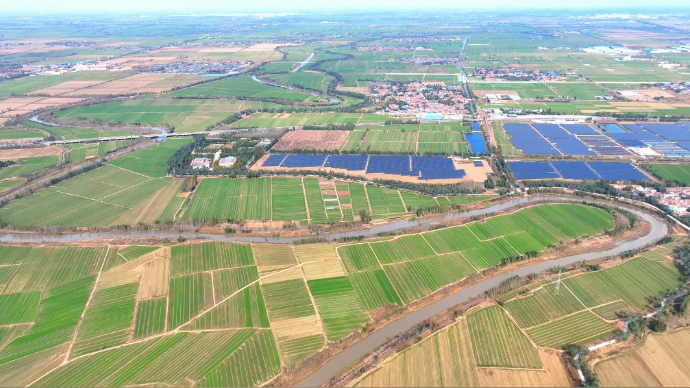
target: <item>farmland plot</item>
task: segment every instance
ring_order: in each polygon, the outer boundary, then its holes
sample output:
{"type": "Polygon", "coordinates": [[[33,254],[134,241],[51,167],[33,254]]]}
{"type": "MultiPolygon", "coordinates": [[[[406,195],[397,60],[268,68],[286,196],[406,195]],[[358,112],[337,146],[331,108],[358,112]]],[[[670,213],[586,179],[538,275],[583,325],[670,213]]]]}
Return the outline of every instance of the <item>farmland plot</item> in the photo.
{"type": "Polygon", "coordinates": [[[259,283],[254,283],[225,296],[223,298],[217,297],[215,306],[183,328],[193,330],[212,330],[232,328],[269,328],[269,321],[265,305],[265,301],[259,283]]]}
{"type": "Polygon", "coordinates": [[[213,218],[223,220],[269,220],[271,216],[271,179],[240,179],[211,178],[202,180],[192,198],[187,209],[182,218],[184,220],[203,220],[213,218]]]}
{"type": "Polygon", "coordinates": [[[181,385],[183,381],[196,380],[211,385],[227,385],[248,386],[260,384],[280,373],[280,365],[275,345],[268,331],[240,330],[234,331],[191,333],[181,333],[131,345],[85,357],[60,367],[37,381],[36,386],[125,386],[151,384],[181,385]],[[93,373],[77,373],[80,371],[93,371],[93,373]]]}
{"type": "Polygon", "coordinates": [[[137,314],[135,320],[135,327],[133,337],[135,339],[143,338],[152,335],[161,333],[165,331],[166,317],[167,297],[144,300],[140,301],[137,307],[137,314]]]}
{"type": "Polygon", "coordinates": [[[168,328],[174,329],[188,322],[194,317],[205,309],[213,306],[213,290],[211,284],[211,275],[207,273],[197,273],[178,277],[170,278],[170,295],[168,319],[168,328]]]}
{"type": "Polygon", "coordinates": [[[306,219],[306,207],[304,199],[304,194],[301,180],[288,178],[271,178],[272,184],[271,190],[272,194],[272,220],[302,220],[306,219]]]}
{"type": "Polygon", "coordinates": [[[607,336],[613,332],[613,325],[605,322],[587,310],[582,312],[526,330],[528,334],[537,345],[552,348],[559,349],[565,345],[572,344],[582,345],[600,338],[607,336]]]}
{"type": "Polygon", "coordinates": [[[259,272],[271,272],[297,265],[297,260],[292,246],[276,244],[252,244],[253,249],[254,259],[257,264],[259,272]]]}
{"type": "Polygon", "coordinates": [[[520,330],[517,325],[508,318],[502,308],[493,306],[471,313],[467,317],[474,356],[478,366],[484,366],[526,368],[538,368],[542,366],[536,350],[520,330]]]}
{"type": "Polygon", "coordinates": [[[137,288],[138,284],[134,283],[105,289],[98,289],[92,299],[80,326],[76,341],[72,349],[71,357],[74,357],[126,343],[129,339],[132,320],[136,302],[137,288]]]}
{"type": "Polygon", "coordinates": [[[585,308],[568,289],[560,290],[559,295],[555,295],[553,289],[554,285],[550,284],[529,294],[512,300],[504,304],[504,306],[516,320],[521,327],[528,327],[538,325],[563,316],[574,313],[585,308]]]}
{"type": "Polygon", "coordinates": [[[252,248],[250,244],[236,243],[212,242],[205,242],[198,244],[189,244],[173,246],[171,249],[171,275],[173,276],[192,273],[244,266],[254,266],[254,259],[252,253],[252,248]]]}
{"type": "Polygon", "coordinates": [[[646,309],[652,298],[668,290],[678,287],[682,282],[677,271],[656,262],[651,261],[643,257],[639,257],[628,261],[620,265],[603,270],[572,277],[564,280],[564,284],[588,307],[591,307],[621,299],[629,306],[635,310],[642,311],[646,309]]]}
{"type": "Polygon", "coordinates": [[[395,304],[399,306],[403,306],[403,302],[383,270],[374,270],[350,273],[349,276],[353,285],[356,290],[362,304],[366,310],[373,310],[379,307],[391,304],[395,304]]]}
{"type": "Polygon", "coordinates": [[[316,304],[317,309],[322,319],[329,342],[330,341],[336,341],[350,334],[360,328],[369,318],[365,313],[351,284],[349,279],[345,276],[341,277],[327,278],[309,281],[308,286],[316,304]]]}

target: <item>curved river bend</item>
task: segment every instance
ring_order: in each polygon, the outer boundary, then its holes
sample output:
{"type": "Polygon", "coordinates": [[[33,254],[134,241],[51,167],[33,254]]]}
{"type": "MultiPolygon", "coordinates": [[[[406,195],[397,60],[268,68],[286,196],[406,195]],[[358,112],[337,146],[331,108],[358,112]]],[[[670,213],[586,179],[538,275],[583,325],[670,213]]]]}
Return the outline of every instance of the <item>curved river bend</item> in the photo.
{"type": "MultiPolygon", "coordinates": [[[[654,243],[669,233],[666,223],[651,215],[634,209],[627,209],[651,224],[651,231],[643,236],[633,236],[618,242],[610,250],[588,252],[552,260],[537,262],[497,275],[467,287],[387,324],[336,355],[294,386],[301,387],[312,387],[324,384],[344,368],[349,366],[385,343],[389,339],[434,316],[452,307],[478,296],[513,276],[523,276],[544,271],[554,267],[567,265],[585,260],[593,260],[616,255],[654,243]]],[[[97,239],[152,237],[173,239],[181,236],[188,239],[206,239],[218,241],[241,242],[263,242],[287,244],[303,239],[303,237],[282,237],[272,238],[233,236],[187,232],[159,231],[115,231],[56,235],[48,235],[28,233],[0,234],[0,242],[74,242],[97,239]]],[[[533,196],[518,198],[482,209],[458,213],[450,213],[423,219],[398,221],[364,230],[330,234],[326,236],[329,241],[344,237],[369,236],[458,219],[484,215],[510,209],[519,205],[549,202],[577,202],[574,198],[533,196]]]]}
{"type": "Polygon", "coordinates": [[[492,277],[470,286],[400,318],[373,332],[369,335],[336,355],[312,373],[294,385],[296,387],[314,387],[322,385],[328,381],[344,368],[348,367],[387,342],[391,338],[444,311],[478,296],[491,289],[498,286],[502,282],[514,276],[523,276],[544,271],[554,267],[567,265],[586,260],[593,260],[616,255],[632,249],[640,248],[656,242],[667,234],[668,228],[666,224],[655,217],[639,211],[628,209],[651,224],[651,232],[641,237],[635,236],[618,242],[614,248],[605,251],[589,252],[553,260],[538,262],[515,269],[492,277]]]}

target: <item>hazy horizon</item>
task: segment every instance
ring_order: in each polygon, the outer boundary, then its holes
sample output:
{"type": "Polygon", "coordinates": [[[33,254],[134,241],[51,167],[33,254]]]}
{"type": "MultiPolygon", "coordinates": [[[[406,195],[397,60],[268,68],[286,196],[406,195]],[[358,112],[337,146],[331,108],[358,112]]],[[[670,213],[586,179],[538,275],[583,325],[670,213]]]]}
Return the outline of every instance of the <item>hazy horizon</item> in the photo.
{"type": "Polygon", "coordinates": [[[408,11],[421,9],[431,11],[445,10],[450,11],[531,11],[538,10],[599,11],[635,12],[639,10],[652,11],[656,13],[666,13],[670,10],[690,10],[690,6],[685,1],[671,0],[661,6],[657,3],[639,0],[621,1],[607,1],[583,0],[577,3],[571,2],[557,2],[542,0],[529,0],[517,3],[509,0],[489,0],[478,3],[473,1],[437,0],[432,5],[414,0],[350,0],[346,2],[326,2],[314,0],[303,0],[296,4],[286,5],[286,2],[277,0],[255,0],[248,6],[235,6],[224,0],[206,0],[203,6],[190,6],[188,1],[176,0],[151,0],[144,2],[137,0],[121,0],[115,3],[80,0],[66,0],[48,3],[44,0],[27,0],[20,2],[11,2],[4,0],[0,2],[4,11],[34,14],[59,13],[84,13],[110,11],[121,13],[138,13],[142,12],[163,13],[170,12],[190,14],[213,14],[319,12],[348,11],[368,11],[399,10],[408,11]]]}

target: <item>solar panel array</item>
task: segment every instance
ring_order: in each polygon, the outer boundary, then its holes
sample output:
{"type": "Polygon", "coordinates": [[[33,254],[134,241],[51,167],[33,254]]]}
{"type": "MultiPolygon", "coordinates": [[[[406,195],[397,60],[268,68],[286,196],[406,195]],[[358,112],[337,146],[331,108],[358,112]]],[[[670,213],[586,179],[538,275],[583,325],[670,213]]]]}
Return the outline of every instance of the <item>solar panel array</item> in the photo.
{"type": "Polygon", "coordinates": [[[324,166],[326,167],[344,169],[351,171],[363,171],[366,167],[368,159],[368,155],[332,155],[328,157],[324,166]]]}
{"type": "Polygon", "coordinates": [[[585,135],[577,137],[580,140],[598,155],[629,155],[630,153],[625,149],[607,137],[603,135],[585,135]]]}
{"type": "Polygon", "coordinates": [[[275,167],[280,166],[285,159],[287,155],[273,154],[272,154],[264,161],[263,166],[271,167],[275,167]]]}
{"type": "Polygon", "coordinates": [[[295,168],[306,167],[319,167],[323,166],[325,161],[326,161],[327,155],[288,155],[284,160],[281,165],[283,167],[295,168]]]}
{"type": "MultiPolygon", "coordinates": [[[[464,169],[456,169],[451,158],[436,156],[404,156],[368,155],[270,155],[263,165],[270,167],[302,168],[309,167],[326,167],[342,169],[350,171],[365,171],[369,173],[382,173],[416,177],[421,180],[450,179],[462,179],[466,174],[464,169]]],[[[475,166],[482,167],[482,162],[475,162],[475,166]]]]}
{"type": "Polygon", "coordinates": [[[516,148],[521,149],[525,154],[542,155],[561,155],[559,151],[557,150],[528,124],[505,124],[504,128],[507,134],[514,136],[510,140],[516,148]]]}
{"type": "Polygon", "coordinates": [[[558,178],[579,180],[586,179],[596,180],[601,179],[612,181],[649,180],[647,176],[636,167],[630,163],[622,162],[594,162],[572,161],[554,161],[550,162],[542,161],[533,162],[519,161],[509,161],[508,164],[516,179],[520,180],[527,179],[558,179],[558,178]]]}

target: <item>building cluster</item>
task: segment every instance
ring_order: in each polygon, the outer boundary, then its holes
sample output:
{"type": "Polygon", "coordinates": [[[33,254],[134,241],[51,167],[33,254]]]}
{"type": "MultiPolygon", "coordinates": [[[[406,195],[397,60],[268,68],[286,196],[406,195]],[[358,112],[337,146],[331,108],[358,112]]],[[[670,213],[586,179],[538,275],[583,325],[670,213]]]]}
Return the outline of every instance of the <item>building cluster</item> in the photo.
{"type": "Polygon", "coordinates": [[[445,38],[427,37],[405,37],[403,38],[395,38],[390,40],[391,42],[396,43],[438,43],[443,42],[454,41],[458,39],[445,38]]]}
{"type": "Polygon", "coordinates": [[[414,57],[412,58],[402,58],[398,59],[399,62],[412,64],[419,65],[459,65],[459,59],[454,57],[414,57]]]}
{"type": "Polygon", "coordinates": [[[370,52],[391,51],[410,51],[414,49],[413,47],[409,46],[384,46],[373,44],[372,45],[362,46],[357,46],[357,51],[364,52],[370,52]]]}
{"type": "Polygon", "coordinates": [[[672,92],[683,94],[690,94],[690,82],[679,82],[675,83],[661,83],[654,85],[663,90],[674,91],[672,92]]]}
{"type": "Polygon", "coordinates": [[[224,60],[222,61],[215,61],[211,62],[201,61],[177,62],[173,63],[153,65],[142,69],[142,72],[146,73],[169,74],[226,74],[235,72],[244,67],[250,66],[253,62],[248,60],[224,60]]]}
{"type": "Polygon", "coordinates": [[[473,77],[476,77],[491,81],[492,80],[526,81],[553,81],[563,79],[564,77],[554,71],[530,70],[525,70],[515,67],[482,67],[480,68],[475,68],[472,74],[473,77]]]}
{"type": "Polygon", "coordinates": [[[690,206],[690,187],[681,187],[667,188],[665,193],[662,193],[652,188],[646,187],[638,186],[634,189],[639,193],[647,197],[654,197],[661,204],[666,206],[678,216],[684,216],[689,214],[688,209],[690,206]]]}
{"type": "Polygon", "coordinates": [[[422,119],[432,118],[435,120],[452,119],[460,119],[465,110],[465,106],[468,100],[464,95],[461,86],[447,86],[443,83],[429,82],[416,82],[402,83],[384,82],[371,82],[371,91],[383,103],[383,107],[378,113],[397,115],[412,116],[422,119]]]}

